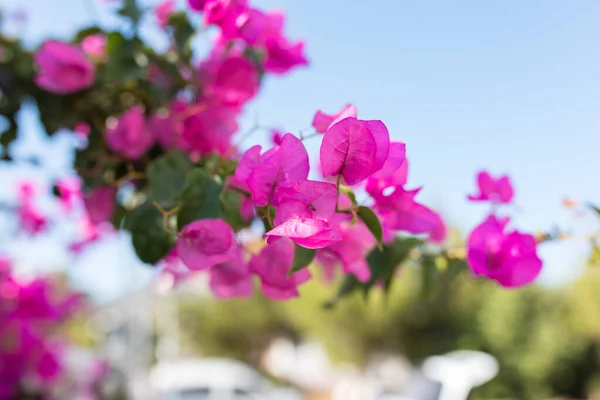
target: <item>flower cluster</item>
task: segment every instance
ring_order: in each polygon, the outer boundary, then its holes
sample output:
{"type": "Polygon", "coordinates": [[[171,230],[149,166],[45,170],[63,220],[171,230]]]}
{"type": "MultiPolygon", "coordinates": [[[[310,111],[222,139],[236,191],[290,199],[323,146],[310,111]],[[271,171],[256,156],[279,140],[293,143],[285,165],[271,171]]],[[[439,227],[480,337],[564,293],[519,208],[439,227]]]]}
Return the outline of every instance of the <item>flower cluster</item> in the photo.
{"type": "Polygon", "coordinates": [[[95,370],[80,383],[78,388],[73,388],[69,380],[73,376],[66,371],[69,367],[66,359],[70,344],[58,335],[59,327],[83,306],[81,295],[60,291],[57,282],[49,277],[38,277],[31,279],[20,277],[12,271],[11,261],[0,255],[0,334],[2,341],[0,348],[0,399],[6,400],[43,393],[49,396],[68,385],[71,394],[91,395],[96,380],[102,378],[103,364],[99,362],[91,369],[95,370]]]}
{"type": "Polygon", "coordinates": [[[202,219],[186,225],[178,234],[177,254],[188,269],[193,271],[208,270],[211,275],[211,286],[217,296],[225,297],[250,295],[252,274],[259,277],[265,295],[277,300],[287,299],[298,295],[297,286],[309,279],[311,275],[303,266],[294,266],[296,255],[308,249],[328,270],[339,265],[345,274],[352,274],[362,282],[368,282],[372,274],[365,257],[379,244],[392,242],[398,232],[427,235],[432,242],[444,241],[446,229],[440,215],[414,199],[420,189],[409,190],[405,187],[407,179],[406,145],[400,142],[391,142],[388,130],[380,120],[358,120],[354,106],[346,106],[340,113],[330,116],[319,111],[315,116],[314,125],[317,132],[323,131],[320,153],[321,170],[324,180],[332,176],[335,182],[308,180],[310,168],[308,154],[301,139],[289,133],[283,135],[279,143],[263,152],[260,145],[251,147],[241,157],[230,185],[245,194],[268,228],[265,233],[266,243],[259,253],[246,260],[231,227],[221,219],[202,219]],[[368,196],[359,206],[354,191],[363,188],[368,196]]]}
{"type": "Polygon", "coordinates": [[[495,180],[487,171],[483,171],[478,174],[477,179],[479,194],[467,196],[469,200],[490,202],[494,208],[484,221],[471,232],[467,240],[467,262],[473,273],[478,276],[484,276],[495,281],[502,286],[508,288],[518,287],[529,284],[536,279],[542,269],[542,261],[537,254],[537,241],[533,235],[522,233],[517,230],[508,231],[507,226],[510,220],[508,217],[499,217],[495,211],[495,207],[501,204],[509,204],[513,197],[513,188],[507,175],[495,180]]]}
{"type": "MultiPolygon", "coordinates": [[[[70,245],[70,249],[75,252],[79,252],[84,246],[95,241],[114,230],[110,222],[112,218],[115,204],[116,188],[112,186],[99,186],[85,193],[82,192],[81,183],[78,177],[67,177],[57,181],[55,185],[58,206],[63,216],[73,218],[77,225],[77,240],[70,245]]],[[[32,236],[46,232],[50,227],[52,222],[50,218],[41,211],[35,202],[39,194],[34,182],[25,181],[20,183],[17,189],[17,201],[16,212],[19,222],[20,230],[32,236]]]]}

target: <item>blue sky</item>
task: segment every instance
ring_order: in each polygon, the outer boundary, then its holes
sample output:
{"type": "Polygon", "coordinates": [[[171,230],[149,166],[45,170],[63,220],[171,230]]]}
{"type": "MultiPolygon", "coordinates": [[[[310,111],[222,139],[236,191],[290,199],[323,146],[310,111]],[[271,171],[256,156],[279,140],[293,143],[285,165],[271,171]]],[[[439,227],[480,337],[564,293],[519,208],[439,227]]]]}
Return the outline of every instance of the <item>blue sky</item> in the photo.
{"type": "MultiPolygon", "coordinates": [[[[479,221],[486,211],[484,206],[467,204],[465,194],[474,190],[474,174],[483,167],[495,174],[508,172],[515,185],[517,206],[506,211],[514,216],[514,225],[527,230],[546,229],[557,223],[565,227],[573,224],[560,202],[565,195],[600,203],[600,190],[595,178],[600,170],[600,116],[600,54],[597,50],[600,33],[600,2],[594,0],[482,1],[341,1],[254,0],[259,7],[281,9],[288,15],[286,29],[291,37],[304,38],[311,66],[282,78],[269,78],[258,99],[248,109],[246,125],[258,114],[261,125],[278,126],[292,132],[307,128],[316,109],[335,111],[348,101],[356,104],[360,118],[383,120],[394,139],[406,142],[411,166],[409,182],[413,187],[423,185],[422,199],[441,210],[451,223],[466,231],[479,221]]],[[[30,17],[22,32],[31,44],[44,36],[65,37],[96,18],[106,26],[119,26],[109,15],[110,4],[95,0],[2,0],[9,10],[24,9],[30,17]]],[[[556,245],[547,245],[541,250],[547,265],[541,281],[547,283],[562,282],[580,268],[576,263],[585,257],[586,245],[579,240],[556,245]]],[[[152,24],[150,16],[145,34],[160,47],[165,43],[152,24]]],[[[318,141],[314,140],[307,145],[311,155],[318,153],[318,141]]],[[[197,47],[206,46],[206,39],[197,40],[197,47]]]]}

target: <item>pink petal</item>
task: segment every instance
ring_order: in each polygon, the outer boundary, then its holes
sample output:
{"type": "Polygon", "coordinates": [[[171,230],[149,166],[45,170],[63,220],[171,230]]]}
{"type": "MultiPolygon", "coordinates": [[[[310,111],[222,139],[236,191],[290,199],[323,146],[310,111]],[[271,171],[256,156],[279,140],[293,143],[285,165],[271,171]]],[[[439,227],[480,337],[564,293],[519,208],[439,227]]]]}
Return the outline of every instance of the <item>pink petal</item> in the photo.
{"type": "Polygon", "coordinates": [[[305,282],[311,278],[310,272],[306,269],[296,272],[289,277],[287,275],[292,265],[295,247],[289,239],[281,239],[275,243],[264,247],[259,254],[252,257],[249,266],[251,271],[260,277],[262,289],[266,296],[276,300],[286,300],[290,298],[298,296],[297,286],[305,282]]]}
{"type": "Polygon", "coordinates": [[[212,291],[216,297],[225,299],[230,298],[244,298],[251,297],[253,292],[252,276],[248,266],[243,260],[240,253],[239,255],[227,262],[216,265],[209,270],[210,280],[210,286],[212,291]]]}
{"type": "Polygon", "coordinates": [[[192,270],[197,271],[207,269],[215,265],[229,261],[234,258],[237,251],[237,244],[235,235],[232,229],[227,223],[220,219],[203,219],[191,223],[185,226],[181,229],[177,243],[177,253],[185,265],[192,270]]]}
{"type": "Polygon", "coordinates": [[[262,161],[261,165],[252,172],[248,180],[248,186],[252,194],[253,202],[259,206],[274,205],[278,205],[277,194],[277,189],[281,187],[287,187],[292,185],[297,181],[306,179],[309,171],[309,166],[308,155],[304,146],[300,140],[294,136],[288,133],[284,137],[281,145],[272,152],[262,161]]]}
{"type": "Polygon", "coordinates": [[[321,220],[302,218],[297,217],[288,220],[265,234],[266,238],[277,237],[287,237],[303,247],[314,249],[326,247],[342,240],[341,233],[337,227],[321,220]]]}
{"type": "Polygon", "coordinates": [[[279,205],[276,212],[274,223],[277,226],[282,224],[289,219],[294,218],[311,218],[312,214],[311,210],[302,202],[298,200],[288,199],[284,200],[280,200],[279,205]]]}
{"type": "Polygon", "coordinates": [[[292,187],[286,188],[280,188],[277,193],[279,202],[290,200],[295,200],[299,201],[307,207],[311,212],[308,218],[327,220],[332,217],[335,211],[337,199],[337,189],[334,184],[309,180],[303,180],[295,183],[292,187]]]}
{"type": "Polygon", "coordinates": [[[376,151],[375,160],[374,164],[372,168],[374,172],[381,170],[389,156],[390,138],[389,132],[387,128],[383,122],[379,120],[368,120],[363,122],[367,127],[373,136],[375,140],[376,144],[376,151]]]}
{"type": "Polygon", "coordinates": [[[503,176],[498,180],[496,182],[496,187],[498,196],[501,203],[509,203],[512,201],[514,193],[510,180],[507,176],[503,176]]]}
{"type": "Polygon", "coordinates": [[[326,114],[319,110],[316,113],[313,119],[312,124],[316,131],[320,133],[324,133],[332,126],[336,123],[348,117],[357,118],[357,113],[356,108],[351,104],[347,104],[337,113],[333,114],[326,114]]]}
{"type": "Polygon", "coordinates": [[[348,185],[353,185],[365,179],[375,172],[374,168],[376,163],[377,145],[375,139],[365,123],[354,118],[346,118],[330,128],[324,135],[320,150],[320,159],[324,176],[342,175],[348,185]]]}
{"type": "MultiPolygon", "coordinates": [[[[401,142],[391,142],[389,148],[389,154],[387,159],[381,169],[372,175],[368,180],[375,179],[383,179],[388,177],[393,174],[402,167],[406,160],[406,145],[401,142]]],[[[400,185],[406,184],[405,182],[400,185]]]]}

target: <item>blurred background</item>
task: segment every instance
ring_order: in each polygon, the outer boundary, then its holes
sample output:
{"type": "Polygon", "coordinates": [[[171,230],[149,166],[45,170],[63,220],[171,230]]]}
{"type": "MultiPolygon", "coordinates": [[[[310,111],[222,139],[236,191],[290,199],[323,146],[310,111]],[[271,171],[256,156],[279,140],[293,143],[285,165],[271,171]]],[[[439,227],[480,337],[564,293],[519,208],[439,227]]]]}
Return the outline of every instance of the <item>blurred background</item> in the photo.
{"type": "MultiPolygon", "coordinates": [[[[558,0],[521,2],[397,2],[254,0],[255,6],[285,11],[289,35],[305,38],[311,66],[281,79],[270,79],[242,121],[248,128],[258,119],[261,124],[295,132],[307,128],[316,109],[334,112],[347,102],[356,104],[360,118],[384,120],[394,140],[405,141],[411,165],[410,186],[424,185],[423,195],[429,205],[441,211],[454,231],[456,244],[482,218],[486,210],[466,203],[465,195],[473,190],[475,172],[484,167],[496,174],[508,173],[515,184],[517,205],[512,211],[518,227],[534,232],[558,226],[576,237],[540,246],[545,268],[537,285],[514,291],[503,290],[489,282],[477,281],[467,274],[442,273],[429,300],[420,297],[421,276],[408,265],[403,268],[388,297],[373,291],[367,300],[357,293],[329,309],[324,307],[338,283],[315,279],[301,288],[301,298],[280,304],[256,295],[252,300],[218,301],[211,297],[204,275],[171,290],[172,282],[137,260],[125,232],[93,245],[75,259],[64,248],[66,234],[74,228],[66,221],[36,239],[12,235],[11,215],[0,215],[0,248],[24,271],[61,273],[98,306],[68,326],[68,334],[84,347],[95,347],[114,364],[112,396],[139,399],[396,399],[497,399],[590,398],[600,395],[600,273],[594,268],[600,260],[588,241],[577,238],[599,229],[594,216],[564,209],[563,198],[599,201],[600,190],[591,178],[600,166],[596,151],[600,144],[598,48],[600,3],[592,0],[571,3],[558,0]],[[484,353],[451,353],[468,349],[484,353]]],[[[119,24],[110,11],[119,0],[0,0],[4,16],[3,31],[21,37],[33,48],[45,37],[66,38],[90,23],[113,28],[119,24]]],[[[13,201],[16,182],[25,179],[41,182],[70,171],[76,144],[68,134],[45,137],[32,104],[21,111],[19,139],[11,146],[17,163],[0,163],[0,201],[13,201]]],[[[149,16],[141,33],[160,49],[167,43],[149,16]]],[[[199,53],[208,48],[209,32],[194,43],[199,53]]],[[[246,143],[267,143],[267,136],[258,133],[246,143]]],[[[318,153],[318,143],[307,144],[312,158],[318,153]]]]}

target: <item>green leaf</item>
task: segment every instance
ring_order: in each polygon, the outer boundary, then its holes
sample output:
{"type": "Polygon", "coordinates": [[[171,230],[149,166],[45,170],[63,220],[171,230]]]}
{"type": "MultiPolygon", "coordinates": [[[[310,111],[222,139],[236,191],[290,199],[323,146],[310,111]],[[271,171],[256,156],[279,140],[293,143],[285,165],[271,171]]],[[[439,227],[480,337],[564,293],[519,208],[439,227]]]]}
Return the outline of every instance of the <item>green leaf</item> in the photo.
{"type": "Polygon", "coordinates": [[[121,229],[123,221],[127,213],[127,210],[122,206],[118,204],[117,204],[111,220],[112,225],[117,229],[121,229]]]}
{"type": "Polygon", "coordinates": [[[191,222],[195,220],[209,218],[223,218],[220,197],[221,187],[203,168],[197,168],[189,172],[187,176],[185,188],[181,196],[180,207],[177,217],[179,229],[191,222]]]}
{"type": "Polygon", "coordinates": [[[316,254],[316,249],[308,249],[298,245],[299,244],[295,244],[295,249],[293,262],[291,268],[288,272],[287,277],[291,276],[292,274],[305,268],[309,266],[314,259],[316,254]]]}
{"type": "Polygon", "coordinates": [[[148,193],[150,198],[158,203],[164,208],[171,208],[176,205],[181,194],[185,187],[187,174],[193,166],[193,164],[185,153],[175,150],[155,159],[154,161],[150,163],[146,171],[148,179],[148,193]]]}
{"type": "Polygon", "coordinates": [[[163,258],[173,246],[175,239],[174,235],[166,231],[163,227],[163,215],[148,201],[142,204],[125,215],[123,227],[131,233],[134,248],[140,260],[146,263],[154,264],[163,258]]]}
{"type": "Polygon", "coordinates": [[[136,0],[122,0],[122,7],[116,12],[120,15],[126,18],[131,20],[134,25],[137,25],[140,20],[143,13],[141,9],[138,6],[136,0]]]}
{"type": "Polygon", "coordinates": [[[180,51],[186,58],[191,57],[191,48],[190,44],[192,38],[195,33],[195,29],[191,24],[186,13],[184,12],[177,12],[170,15],[169,24],[173,29],[173,36],[175,43],[180,51]]]}
{"type": "Polygon", "coordinates": [[[358,216],[365,224],[375,238],[377,242],[378,246],[381,251],[382,248],[382,236],[383,232],[381,224],[379,219],[375,213],[369,208],[365,206],[359,206],[357,211],[358,216]]]}
{"type": "Polygon", "coordinates": [[[354,206],[356,206],[358,205],[355,194],[353,190],[353,189],[348,186],[344,185],[340,185],[339,188],[339,190],[349,198],[354,206]]]}
{"type": "Polygon", "coordinates": [[[373,286],[379,281],[383,282],[386,293],[390,289],[397,269],[408,257],[413,249],[423,245],[423,240],[417,238],[410,237],[406,238],[398,238],[392,243],[384,246],[382,251],[375,249],[366,257],[371,271],[371,277],[369,281],[364,284],[364,290],[367,294],[373,286]]]}
{"type": "Polygon", "coordinates": [[[240,211],[240,205],[242,201],[243,195],[238,192],[230,190],[222,190],[220,197],[222,204],[224,218],[227,223],[236,231],[246,228],[250,225],[251,221],[245,220],[240,211]]]}
{"type": "Polygon", "coordinates": [[[138,38],[126,39],[120,32],[111,32],[107,37],[107,48],[108,60],[106,64],[106,78],[117,83],[127,83],[145,76],[145,70],[138,65],[134,57],[143,51],[143,44],[138,38]]]}

